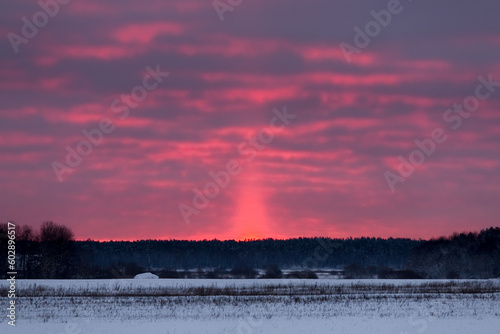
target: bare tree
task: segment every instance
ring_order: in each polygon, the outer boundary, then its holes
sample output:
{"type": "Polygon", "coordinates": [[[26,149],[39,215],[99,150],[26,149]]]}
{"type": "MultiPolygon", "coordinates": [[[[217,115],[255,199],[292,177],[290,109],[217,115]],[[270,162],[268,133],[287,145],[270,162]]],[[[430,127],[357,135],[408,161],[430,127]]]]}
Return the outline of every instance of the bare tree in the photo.
{"type": "Polygon", "coordinates": [[[74,240],[74,235],[72,231],[67,227],[63,225],[58,225],[54,223],[49,221],[50,222],[45,222],[41,225],[40,234],[40,242],[69,242],[74,240]]]}
{"type": "MultiPolygon", "coordinates": [[[[7,256],[8,230],[8,224],[6,223],[0,223],[0,251],[3,257],[7,256]]],[[[7,269],[7,261],[3,260],[1,261],[0,262],[0,277],[6,277],[5,274],[8,270],[7,269]]]]}
{"type": "Polygon", "coordinates": [[[52,222],[44,222],[41,227],[40,232],[41,254],[42,255],[41,262],[42,262],[41,271],[42,278],[69,278],[71,273],[71,267],[73,263],[74,251],[72,242],[74,241],[74,234],[69,228],[63,225],[58,225],[52,222]]]}

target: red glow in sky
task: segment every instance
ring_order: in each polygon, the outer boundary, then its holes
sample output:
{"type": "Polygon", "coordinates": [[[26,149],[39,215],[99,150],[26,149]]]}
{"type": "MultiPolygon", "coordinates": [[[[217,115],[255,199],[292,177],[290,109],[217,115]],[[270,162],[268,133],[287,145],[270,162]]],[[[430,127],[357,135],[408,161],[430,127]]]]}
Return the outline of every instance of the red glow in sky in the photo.
{"type": "Polygon", "coordinates": [[[7,1],[0,12],[0,31],[3,35],[0,56],[0,209],[3,219],[36,226],[48,220],[71,227],[78,239],[120,240],[151,239],[225,239],[368,236],[426,238],[499,225],[500,203],[500,38],[499,3],[494,1],[467,2],[441,1],[439,5],[424,1],[405,3],[404,11],[347,62],[339,44],[355,42],[355,26],[363,27],[372,18],[370,11],[384,8],[388,1],[249,1],[226,13],[222,22],[210,2],[149,0],[144,3],[126,0],[69,2],[34,35],[13,47],[11,33],[23,36],[23,17],[30,19],[41,9],[36,1],[7,1]],[[209,173],[223,171],[231,160],[240,162],[242,170],[224,187],[186,222],[178,208],[181,203],[193,207],[194,188],[201,190],[212,180],[209,173]],[[397,173],[402,159],[415,160],[416,141],[429,139],[438,127],[447,138],[391,192],[384,173],[397,173]],[[263,144],[276,110],[285,108],[296,117],[275,133],[269,142],[263,144]],[[73,168],[66,160],[69,150],[85,152],[86,133],[94,133],[95,145],[73,168]],[[69,168],[60,183],[52,163],[59,162],[69,168]],[[114,127],[100,139],[93,130],[107,128],[114,127]],[[147,68],[170,73],[166,76],[153,75],[147,68]],[[470,100],[479,92],[485,99],[470,100]]]}

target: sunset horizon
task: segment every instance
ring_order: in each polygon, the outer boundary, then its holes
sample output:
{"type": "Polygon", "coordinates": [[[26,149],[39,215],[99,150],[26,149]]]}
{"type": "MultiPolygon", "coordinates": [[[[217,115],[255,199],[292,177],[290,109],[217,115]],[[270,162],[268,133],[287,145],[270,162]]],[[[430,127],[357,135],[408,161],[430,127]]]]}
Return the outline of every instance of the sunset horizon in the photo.
{"type": "Polygon", "coordinates": [[[359,236],[429,238],[499,226],[500,203],[500,63],[500,28],[495,12],[497,5],[486,1],[483,5],[446,1],[447,5],[435,6],[424,1],[330,2],[234,2],[150,1],[148,7],[131,1],[112,2],[47,0],[37,2],[21,0],[8,5],[0,25],[4,37],[1,45],[0,170],[2,218],[38,228],[45,220],[68,226],[79,240],[181,239],[185,240],[359,236]],[[448,6],[458,15],[448,15],[448,6]]]}
{"type": "MultiPolygon", "coordinates": [[[[495,228],[495,226],[488,226],[478,229],[456,230],[446,231],[440,234],[430,234],[417,236],[401,234],[381,234],[367,232],[367,233],[361,232],[357,234],[329,234],[325,233],[321,234],[297,235],[269,234],[269,235],[253,233],[240,233],[216,235],[206,235],[189,238],[166,236],[143,237],[121,238],[97,238],[90,236],[81,236],[74,234],[74,241],[84,242],[90,240],[98,242],[133,242],[150,241],[154,240],[159,241],[168,241],[172,240],[177,241],[232,241],[240,242],[270,240],[284,240],[307,239],[322,238],[344,240],[350,239],[373,238],[386,240],[391,239],[430,240],[436,240],[442,238],[448,238],[454,235],[461,234],[476,234],[486,229],[495,228]]],[[[35,233],[39,227],[10,220],[8,221],[19,226],[28,226],[34,229],[35,233]]],[[[66,226],[64,223],[54,222],[53,223],[66,226]]],[[[47,222],[52,222],[48,219],[47,222]]]]}

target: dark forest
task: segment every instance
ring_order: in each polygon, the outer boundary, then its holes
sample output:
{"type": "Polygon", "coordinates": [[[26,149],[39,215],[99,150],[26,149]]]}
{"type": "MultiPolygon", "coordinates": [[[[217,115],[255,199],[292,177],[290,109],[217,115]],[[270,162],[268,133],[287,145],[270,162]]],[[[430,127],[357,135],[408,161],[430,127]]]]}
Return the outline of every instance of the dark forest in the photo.
{"type": "MultiPolygon", "coordinates": [[[[448,237],[428,240],[365,238],[332,239],[328,238],[301,238],[282,240],[267,239],[263,240],[229,241],[210,240],[196,241],[167,240],[121,241],[100,242],[91,240],[75,241],[72,231],[65,226],[45,221],[38,232],[26,225],[16,227],[16,256],[19,278],[33,279],[37,278],[48,279],[130,278],[139,273],[149,271],[157,274],[162,278],[256,278],[260,277],[273,278],[287,277],[304,278],[315,278],[318,271],[345,278],[449,278],[453,279],[472,278],[489,278],[500,277],[500,228],[489,228],[478,232],[456,233],[448,237]]],[[[7,224],[0,224],[1,252],[7,253],[7,224]]],[[[0,273],[7,273],[7,263],[1,263],[0,273]]]]}

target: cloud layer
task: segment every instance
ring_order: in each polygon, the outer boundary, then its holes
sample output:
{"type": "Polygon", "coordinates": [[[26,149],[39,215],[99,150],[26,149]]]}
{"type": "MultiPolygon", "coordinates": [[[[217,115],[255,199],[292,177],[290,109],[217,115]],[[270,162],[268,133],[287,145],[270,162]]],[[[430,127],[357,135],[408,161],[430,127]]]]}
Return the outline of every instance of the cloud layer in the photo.
{"type": "Polygon", "coordinates": [[[365,32],[365,25],[375,19],[370,12],[386,9],[391,1],[245,1],[225,12],[221,21],[211,1],[72,1],[58,5],[58,11],[31,39],[23,36],[23,24],[43,21],[40,4],[32,1],[9,0],[0,5],[0,32],[4,37],[0,45],[0,172],[2,217],[35,226],[48,219],[71,226],[78,238],[100,239],[293,237],[304,236],[384,236],[427,237],[499,225],[500,179],[500,86],[482,87],[481,93],[490,93],[471,114],[454,112],[448,116],[462,115],[460,126],[443,118],[447,110],[475,94],[479,75],[500,83],[500,3],[493,1],[401,1],[401,13],[391,16],[391,22],[347,61],[339,45],[344,42],[355,46],[356,26],[365,32]],[[430,138],[435,128],[441,128],[448,138],[392,192],[383,173],[398,173],[399,155],[407,159],[417,147],[414,141],[430,138]],[[52,165],[56,161],[66,165],[67,146],[74,148],[85,138],[81,131],[97,129],[102,119],[109,119],[115,127],[60,183],[52,165]],[[208,173],[224,171],[230,161],[239,161],[241,170],[230,182],[186,223],[179,209],[180,203],[193,207],[193,188],[202,190],[212,179],[208,173]],[[283,107],[296,116],[266,144],[251,142],[283,107]],[[146,67],[170,73],[159,82],[152,78],[146,67]],[[154,89],[143,89],[145,76],[150,86],[158,82],[154,89]],[[12,32],[24,39],[13,43],[12,32]]]}

